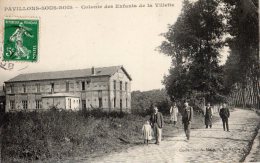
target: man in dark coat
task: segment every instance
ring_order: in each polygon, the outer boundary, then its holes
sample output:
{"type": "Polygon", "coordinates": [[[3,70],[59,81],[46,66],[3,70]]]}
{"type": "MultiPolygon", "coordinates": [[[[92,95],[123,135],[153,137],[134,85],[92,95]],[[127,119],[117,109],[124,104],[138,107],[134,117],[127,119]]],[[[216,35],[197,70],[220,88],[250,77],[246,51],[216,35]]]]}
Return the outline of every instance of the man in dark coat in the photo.
{"type": "Polygon", "coordinates": [[[184,104],[184,108],[183,112],[182,121],[184,125],[184,130],[188,141],[190,139],[190,135],[191,123],[193,119],[193,108],[190,106],[189,106],[188,102],[185,102],[184,104]]]}
{"type": "Polygon", "coordinates": [[[150,120],[152,128],[153,128],[156,141],[156,142],[154,143],[159,145],[161,141],[162,137],[162,129],[164,125],[163,115],[159,112],[158,113],[158,108],[156,107],[154,107],[154,110],[152,115],[151,116],[150,120]]]}
{"type": "Polygon", "coordinates": [[[212,119],[213,111],[211,105],[210,107],[210,103],[208,103],[205,110],[205,124],[207,129],[209,125],[210,128],[212,128],[212,119]]]}
{"type": "Polygon", "coordinates": [[[230,117],[230,113],[228,108],[227,107],[225,103],[224,103],[222,108],[220,110],[219,114],[222,119],[223,125],[224,132],[226,128],[229,133],[228,117],[229,118],[230,117]]]}

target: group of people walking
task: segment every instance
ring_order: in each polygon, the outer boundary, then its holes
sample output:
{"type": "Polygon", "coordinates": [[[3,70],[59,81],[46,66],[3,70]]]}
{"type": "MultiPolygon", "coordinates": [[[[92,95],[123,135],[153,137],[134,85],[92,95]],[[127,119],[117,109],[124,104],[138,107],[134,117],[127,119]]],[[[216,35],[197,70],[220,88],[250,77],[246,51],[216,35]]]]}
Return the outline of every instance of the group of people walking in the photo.
{"type": "MultiPolygon", "coordinates": [[[[226,105],[225,103],[224,103],[222,108],[219,111],[219,116],[221,117],[223,124],[223,129],[229,132],[228,117],[229,119],[230,114],[229,110],[226,105]]],[[[205,124],[207,129],[208,127],[212,128],[212,122],[213,110],[211,106],[210,107],[210,103],[208,103],[205,110],[205,124]]]]}
{"type": "MultiPolygon", "coordinates": [[[[162,129],[164,125],[164,121],[162,113],[159,112],[157,107],[153,107],[153,112],[151,115],[149,120],[147,120],[143,126],[142,131],[143,133],[144,143],[149,144],[149,142],[152,138],[152,132],[154,136],[156,141],[155,144],[159,145],[161,141],[162,137],[162,129]]],[[[184,131],[187,139],[188,141],[190,138],[190,134],[191,126],[193,119],[193,107],[189,106],[188,102],[184,102],[184,107],[182,113],[182,123],[184,127],[184,131]]],[[[228,131],[229,133],[228,119],[230,115],[229,109],[227,108],[226,104],[223,104],[223,105],[219,111],[219,114],[221,118],[223,123],[223,127],[224,131],[228,131]]],[[[213,109],[210,104],[209,102],[206,107],[204,112],[205,122],[206,128],[212,128],[213,109]]],[[[176,102],[174,102],[171,107],[170,110],[170,120],[173,124],[176,127],[179,110],[177,106],[176,102]]]]}

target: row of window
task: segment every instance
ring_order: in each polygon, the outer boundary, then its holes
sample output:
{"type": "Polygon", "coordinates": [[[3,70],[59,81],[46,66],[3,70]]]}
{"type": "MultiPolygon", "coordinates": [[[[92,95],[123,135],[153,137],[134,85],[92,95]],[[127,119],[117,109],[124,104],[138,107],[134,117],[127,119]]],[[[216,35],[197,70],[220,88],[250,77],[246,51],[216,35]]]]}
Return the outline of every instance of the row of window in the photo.
{"type": "MultiPolygon", "coordinates": [[[[24,85],[26,84],[22,85],[23,89],[23,93],[26,93],[27,91],[26,85],[24,85]]],[[[37,92],[40,92],[40,84],[36,84],[36,88],[37,92]]],[[[12,93],[14,93],[14,86],[12,85],[10,86],[11,92],[12,93]]]]}
{"type": "MultiPolygon", "coordinates": [[[[71,110],[72,106],[72,99],[69,98],[68,100],[69,104],[68,102],[68,106],[71,110]]],[[[80,103],[80,100],[73,100],[74,105],[76,103],[80,103]]]]}
{"type": "MultiPolygon", "coordinates": [[[[23,100],[22,103],[22,109],[26,109],[24,110],[28,109],[28,102],[27,100],[23,100]]],[[[14,110],[15,108],[15,102],[14,100],[10,100],[10,109],[14,110]]],[[[36,104],[35,102],[36,106],[35,105],[36,109],[40,109],[41,107],[41,102],[40,100],[36,100],[36,104]]],[[[99,107],[102,108],[103,106],[102,97],[99,97],[98,99],[99,103],[99,107]]],[[[82,100],[82,108],[86,108],[86,100],[82,100]]],[[[116,107],[116,98],[114,98],[114,107],[116,107]]],[[[71,99],[69,99],[69,108],[71,108],[71,99]]],[[[120,99],[120,108],[122,108],[122,99],[120,99]]],[[[126,97],[126,107],[128,107],[128,100],[126,97]]],[[[79,101],[78,101],[79,103],[81,102],[79,101]]],[[[75,104],[75,99],[74,102],[75,104]]]]}
{"type": "MultiPolygon", "coordinates": [[[[27,100],[23,100],[22,103],[22,109],[26,109],[24,110],[28,109],[28,101],[27,100]]],[[[16,101],[12,100],[10,102],[10,109],[14,110],[15,108],[15,102],[16,101]]],[[[35,105],[36,109],[40,109],[41,107],[40,100],[36,100],[36,107],[35,105]]]]}
{"type": "MultiPolygon", "coordinates": [[[[128,84],[129,83],[125,82],[125,91],[129,90],[128,89],[128,84]]],[[[121,82],[120,80],[120,90],[123,90],[122,86],[123,84],[122,80],[121,82]]],[[[114,90],[116,90],[116,80],[114,80],[114,90]]]]}
{"type": "MultiPolygon", "coordinates": [[[[26,109],[24,110],[28,109],[28,101],[27,100],[23,100],[22,103],[22,109],[26,109]]],[[[41,107],[41,101],[40,100],[36,100],[36,104],[35,102],[36,106],[35,104],[36,109],[40,109],[41,107]]],[[[16,101],[12,100],[10,102],[10,107],[11,109],[15,109],[15,102],[16,101]]],[[[69,108],[71,108],[71,103],[72,103],[71,99],[69,99],[69,108]]],[[[75,102],[80,102],[78,100],[76,101],[75,100],[72,102],[76,103],[75,102]]]]}
{"type": "MultiPolygon", "coordinates": [[[[99,103],[99,107],[102,108],[103,106],[102,97],[99,97],[98,99],[99,103]]],[[[86,100],[82,100],[82,108],[86,108],[86,100]]],[[[120,108],[122,108],[123,107],[122,100],[121,98],[120,100],[120,108]]],[[[116,102],[116,98],[114,98],[114,108],[115,108],[117,103],[116,102]]],[[[126,97],[126,109],[128,106],[128,100],[126,97]]]]}
{"type": "MultiPolygon", "coordinates": [[[[82,90],[85,90],[85,82],[88,86],[90,82],[91,81],[85,81],[87,82],[83,81],[82,80],[81,85],[82,90]]],[[[66,82],[66,90],[68,93],[69,89],[69,82],[66,82]]]]}
{"type": "MultiPolygon", "coordinates": [[[[82,81],[81,84],[82,91],[83,90],[85,90],[85,83],[87,83],[87,85],[88,85],[90,81],[84,82],[86,81],[82,81]]],[[[40,85],[38,82],[36,85],[36,92],[38,92],[39,94],[40,90],[40,85]]],[[[26,85],[25,84],[21,87],[23,87],[23,93],[26,93],[27,91],[26,85]]],[[[66,92],[69,92],[69,82],[66,82],[66,92]]],[[[51,92],[54,92],[54,83],[51,83],[51,92]]],[[[11,93],[14,93],[14,86],[12,85],[10,86],[11,90],[11,93]]],[[[126,92],[128,88],[128,84],[126,81],[125,83],[125,88],[126,92]]],[[[124,82],[120,81],[120,90],[122,90],[122,87],[123,83],[124,82]]],[[[114,89],[116,89],[116,80],[114,80],[114,89]]]]}
{"type": "MultiPolygon", "coordinates": [[[[39,94],[40,90],[40,84],[36,84],[36,90],[39,94]]],[[[26,85],[25,84],[21,87],[23,87],[23,93],[26,93],[27,91],[26,85]]],[[[69,82],[66,82],[66,92],[70,91],[69,90],[69,82]]],[[[54,83],[51,83],[51,92],[54,92],[54,83]]],[[[81,83],[82,87],[82,90],[85,90],[85,86],[85,82],[84,82],[81,83]]],[[[11,92],[12,93],[14,93],[14,86],[12,85],[10,86],[11,92]]],[[[89,81],[86,82],[88,85],[89,83],[89,81]]]]}
{"type": "MultiPolygon", "coordinates": [[[[122,99],[120,99],[120,107],[121,109],[123,104],[122,103],[122,99]]],[[[116,106],[116,98],[114,98],[114,109],[116,106]]],[[[128,99],[126,97],[126,109],[128,106],[128,99]]]]}

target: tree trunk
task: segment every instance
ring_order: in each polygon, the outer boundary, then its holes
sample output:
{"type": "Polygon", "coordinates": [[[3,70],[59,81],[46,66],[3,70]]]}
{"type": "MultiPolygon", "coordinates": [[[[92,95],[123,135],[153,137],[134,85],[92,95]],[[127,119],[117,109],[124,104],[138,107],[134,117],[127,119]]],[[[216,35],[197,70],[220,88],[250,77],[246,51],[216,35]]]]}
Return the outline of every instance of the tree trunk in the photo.
{"type": "Polygon", "coordinates": [[[260,88],[259,84],[260,84],[258,80],[254,80],[253,82],[253,86],[254,90],[253,88],[254,95],[256,102],[255,100],[255,105],[256,109],[260,109],[260,91],[259,93],[260,89],[258,88],[260,88]]]}
{"type": "Polygon", "coordinates": [[[254,84],[250,85],[250,105],[254,105],[254,94],[253,89],[253,85],[254,84]]]}
{"type": "Polygon", "coordinates": [[[243,109],[245,109],[246,105],[245,97],[246,99],[245,94],[246,90],[244,85],[242,88],[242,101],[243,109]]]}

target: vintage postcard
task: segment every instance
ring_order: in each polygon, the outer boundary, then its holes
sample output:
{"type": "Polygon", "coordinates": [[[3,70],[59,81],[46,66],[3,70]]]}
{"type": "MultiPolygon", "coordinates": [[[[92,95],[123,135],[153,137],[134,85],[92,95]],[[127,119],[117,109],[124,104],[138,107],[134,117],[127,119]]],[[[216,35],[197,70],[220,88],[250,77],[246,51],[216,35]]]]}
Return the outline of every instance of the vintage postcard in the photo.
{"type": "Polygon", "coordinates": [[[259,0],[239,0],[235,1],[221,0],[11,0],[0,0],[0,162],[170,162],[255,162],[260,161],[259,129],[260,119],[260,92],[259,27],[259,0]]]}

